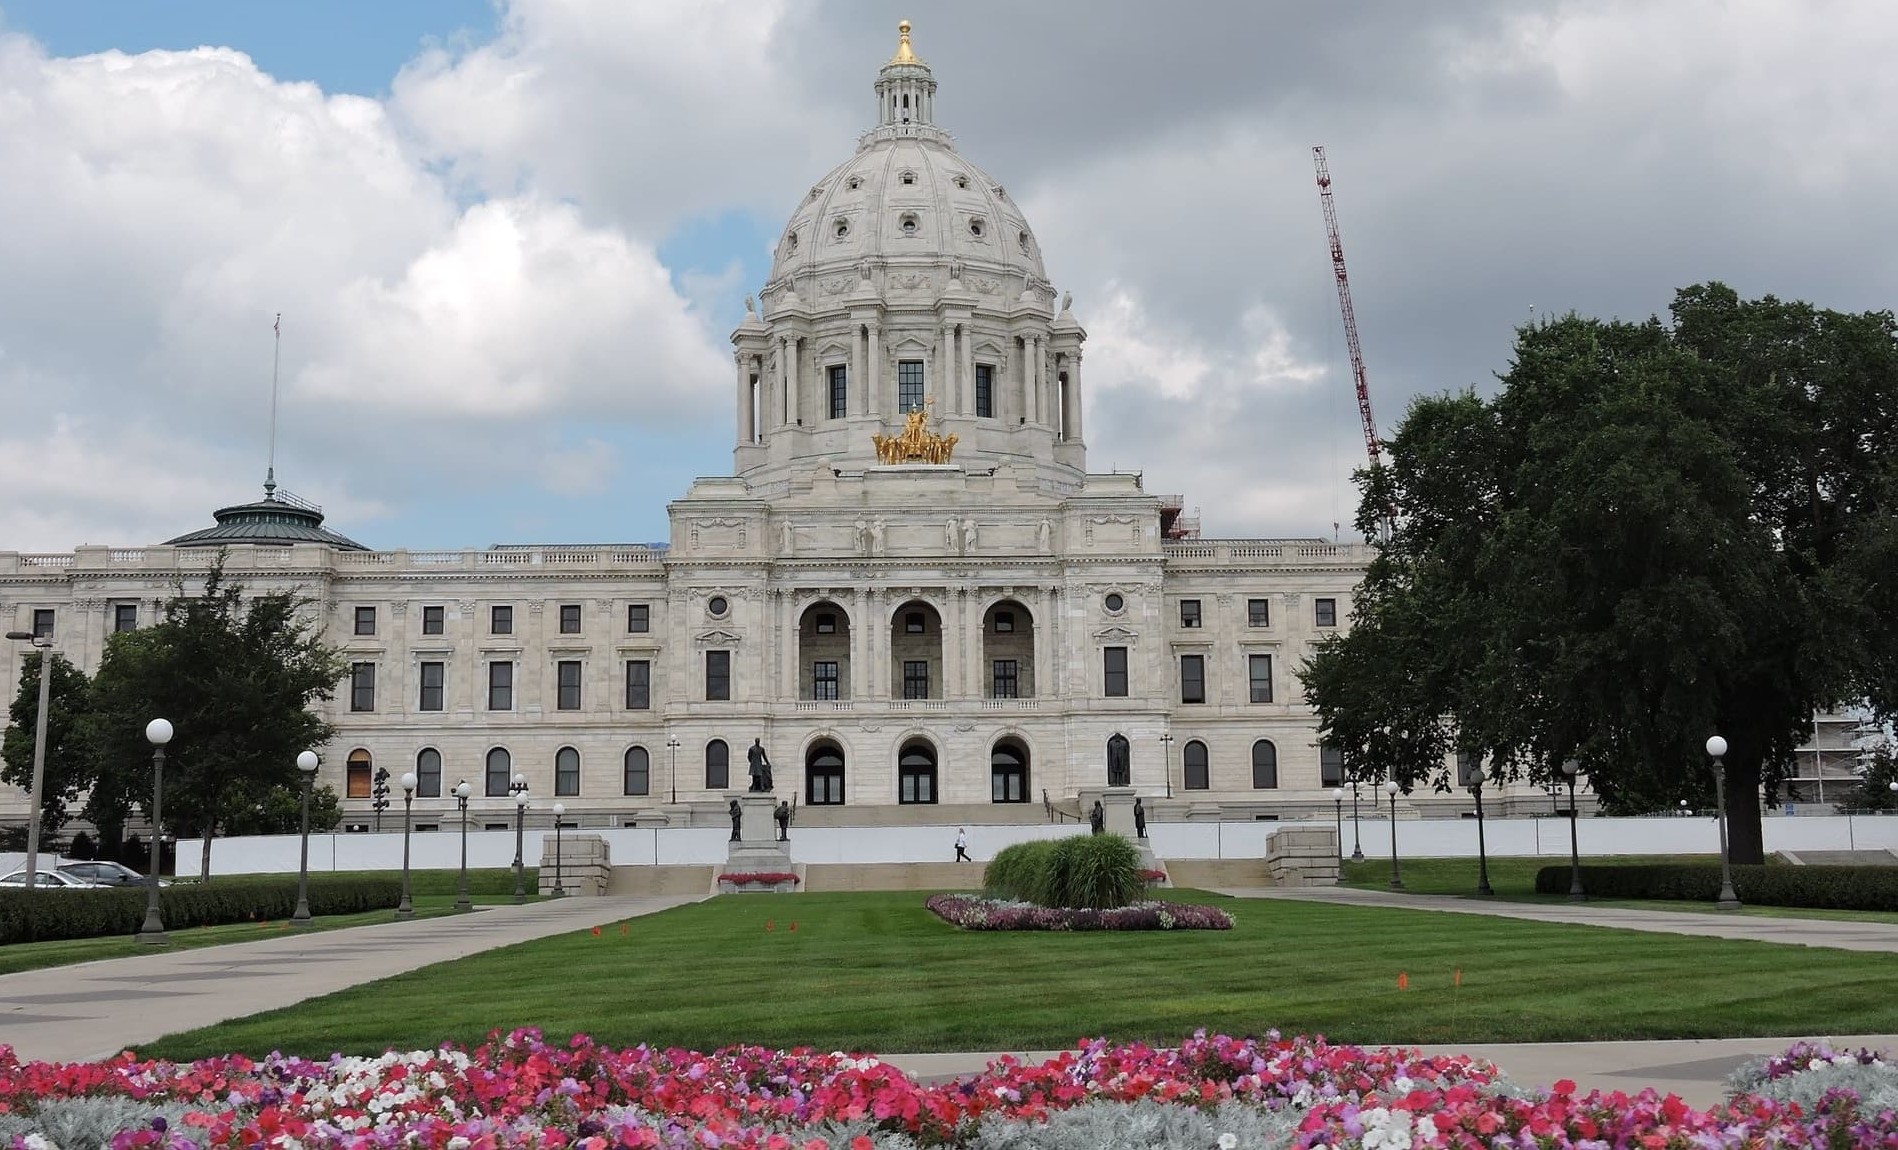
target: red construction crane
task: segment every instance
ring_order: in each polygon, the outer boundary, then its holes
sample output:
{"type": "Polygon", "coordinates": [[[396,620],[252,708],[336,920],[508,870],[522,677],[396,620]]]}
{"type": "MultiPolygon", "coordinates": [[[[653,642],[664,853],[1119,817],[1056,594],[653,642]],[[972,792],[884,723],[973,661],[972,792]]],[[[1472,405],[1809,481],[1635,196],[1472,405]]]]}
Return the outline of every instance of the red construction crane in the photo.
{"type": "MultiPolygon", "coordinates": [[[[1317,183],[1327,230],[1336,286],[1352,368],[1357,398],[1369,461],[1374,468],[1381,464],[1382,445],[1376,427],[1357,327],[1325,153],[1322,145],[1313,148],[1317,183]]],[[[1395,507],[1386,505],[1386,535],[1395,516],[1395,507]]]]}

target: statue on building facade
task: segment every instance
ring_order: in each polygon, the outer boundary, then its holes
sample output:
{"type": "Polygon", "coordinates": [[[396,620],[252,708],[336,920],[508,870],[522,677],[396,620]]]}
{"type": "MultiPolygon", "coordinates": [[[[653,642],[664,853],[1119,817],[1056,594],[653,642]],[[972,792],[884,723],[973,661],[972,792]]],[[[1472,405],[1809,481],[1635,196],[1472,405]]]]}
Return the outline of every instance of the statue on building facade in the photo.
{"type": "Polygon", "coordinates": [[[1092,834],[1102,834],[1105,830],[1105,815],[1104,808],[1100,800],[1095,800],[1089,815],[1089,821],[1092,834]]]}
{"type": "Polygon", "coordinates": [[[754,744],[747,750],[748,770],[751,782],[749,789],[750,793],[770,793],[773,789],[772,767],[760,739],[754,739],[754,744]]]}
{"type": "Polygon", "coordinates": [[[858,553],[869,555],[871,548],[871,538],[869,521],[860,515],[855,522],[853,529],[854,546],[858,553]]]}
{"type": "Polygon", "coordinates": [[[945,522],[944,527],[945,549],[951,552],[958,550],[959,540],[958,519],[952,518],[945,522]]]}
{"type": "Polygon", "coordinates": [[[1146,813],[1141,798],[1136,797],[1133,807],[1133,817],[1137,839],[1143,839],[1147,838],[1146,823],[1146,813]]]}
{"type": "Polygon", "coordinates": [[[975,551],[978,537],[978,527],[973,519],[963,519],[961,525],[963,549],[965,553],[971,553],[975,551]]]}
{"type": "Polygon", "coordinates": [[[1039,550],[1045,553],[1051,551],[1052,526],[1049,520],[1043,519],[1037,524],[1037,545],[1039,550]]]}
{"type": "Polygon", "coordinates": [[[877,556],[882,556],[884,549],[885,523],[880,517],[872,520],[869,526],[870,544],[870,554],[877,556]]]}
{"type": "Polygon", "coordinates": [[[1124,738],[1110,739],[1108,746],[1107,773],[1107,785],[1111,787],[1125,787],[1131,785],[1130,755],[1130,745],[1124,738]]]}
{"type": "Polygon", "coordinates": [[[950,462],[959,437],[955,435],[941,436],[930,432],[927,427],[927,406],[934,399],[925,401],[925,406],[912,409],[906,414],[904,430],[896,436],[872,435],[879,463],[887,465],[909,463],[945,464],[950,462]]]}
{"type": "Polygon", "coordinates": [[[795,553],[795,534],[793,526],[788,520],[781,524],[781,554],[788,556],[795,553]]]}
{"type": "Polygon", "coordinates": [[[731,828],[730,841],[735,842],[741,841],[741,832],[742,814],[739,801],[735,798],[729,801],[728,811],[731,821],[731,828]]]}
{"type": "Polygon", "coordinates": [[[788,828],[792,813],[789,801],[780,801],[774,812],[773,816],[777,824],[779,842],[788,842],[788,828]]]}

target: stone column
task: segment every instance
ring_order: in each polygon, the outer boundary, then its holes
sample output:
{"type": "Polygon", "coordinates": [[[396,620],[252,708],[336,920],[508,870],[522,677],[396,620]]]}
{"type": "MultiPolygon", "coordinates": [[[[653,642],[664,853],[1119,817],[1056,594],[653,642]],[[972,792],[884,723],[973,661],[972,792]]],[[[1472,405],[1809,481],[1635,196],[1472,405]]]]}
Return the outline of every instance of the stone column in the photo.
{"type": "Polygon", "coordinates": [[[965,649],[965,695],[978,699],[986,695],[986,682],[990,669],[984,655],[982,621],[980,614],[982,596],[979,589],[964,591],[960,605],[961,627],[965,649]]]}
{"type": "Polygon", "coordinates": [[[1034,413],[1030,418],[1035,422],[1044,424],[1050,422],[1045,393],[1045,367],[1042,340],[1040,336],[1029,336],[1028,341],[1029,364],[1032,378],[1032,388],[1034,413]]]}
{"type": "Polygon", "coordinates": [[[1052,667],[1057,631],[1055,624],[1056,600],[1050,587],[1038,587],[1034,632],[1034,694],[1036,698],[1054,697],[1052,667]]]}
{"type": "Polygon", "coordinates": [[[864,333],[861,325],[852,325],[851,361],[849,385],[851,393],[847,411],[855,416],[865,412],[868,380],[864,370],[864,333]]]}
{"type": "Polygon", "coordinates": [[[1077,350],[1068,356],[1068,370],[1069,434],[1067,438],[1079,443],[1083,438],[1083,407],[1080,378],[1081,356],[1077,350]]]}
{"type": "Polygon", "coordinates": [[[966,664],[965,590],[958,588],[946,591],[942,614],[943,698],[948,699],[966,698],[968,694],[964,668],[966,664]]]}
{"type": "Polygon", "coordinates": [[[973,354],[973,334],[972,325],[965,323],[960,327],[960,357],[959,368],[962,385],[962,401],[959,411],[963,416],[974,416],[976,408],[974,393],[975,385],[973,354]]]}
{"type": "Polygon", "coordinates": [[[886,595],[883,589],[879,587],[870,591],[870,626],[875,629],[870,638],[870,664],[869,671],[870,697],[879,700],[887,700],[889,696],[889,648],[886,595]]]}
{"type": "Polygon", "coordinates": [[[868,593],[864,587],[855,587],[852,607],[849,680],[841,694],[845,698],[853,700],[864,696],[870,667],[872,629],[869,622],[870,611],[868,593]]]}
{"type": "Polygon", "coordinates": [[[789,357],[787,369],[786,412],[786,425],[795,425],[800,417],[801,407],[800,351],[801,340],[794,335],[787,338],[789,357]]]}
{"type": "Polygon", "coordinates": [[[784,426],[787,421],[785,415],[788,409],[788,356],[785,337],[779,335],[775,338],[776,360],[775,369],[772,375],[772,393],[769,405],[771,409],[771,425],[774,429],[784,426]]]}
{"type": "Polygon", "coordinates": [[[792,700],[801,699],[800,669],[798,665],[799,629],[794,598],[790,590],[778,590],[778,608],[775,634],[780,647],[778,699],[792,700]]]}
{"type": "Polygon", "coordinates": [[[887,414],[890,408],[883,395],[884,375],[880,350],[880,324],[873,320],[868,326],[867,342],[868,350],[868,361],[865,394],[868,414],[887,414]]]}
{"type": "Polygon", "coordinates": [[[955,377],[954,326],[946,321],[941,325],[939,349],[937,360],[938,413],[953,413],[959,411],[957,400],[958,383],[955,377]]]}

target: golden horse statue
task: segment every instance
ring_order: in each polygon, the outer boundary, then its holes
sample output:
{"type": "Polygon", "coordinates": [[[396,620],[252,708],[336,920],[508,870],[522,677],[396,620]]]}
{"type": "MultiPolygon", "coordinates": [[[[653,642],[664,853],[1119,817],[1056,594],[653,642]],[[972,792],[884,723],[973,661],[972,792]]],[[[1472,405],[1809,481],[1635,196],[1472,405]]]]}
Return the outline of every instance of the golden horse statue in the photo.
{"type": "Polygon", "coordinates": [[[927,427],[927,406],[911,410],[907,415],[904,429],[900,434],[892,436],[874,434],[873,439],[879,463],[886,464],[921,463],[945,464],[950,462],[959,437],[955,435],[943,436],[931,433],[927,427]]]}

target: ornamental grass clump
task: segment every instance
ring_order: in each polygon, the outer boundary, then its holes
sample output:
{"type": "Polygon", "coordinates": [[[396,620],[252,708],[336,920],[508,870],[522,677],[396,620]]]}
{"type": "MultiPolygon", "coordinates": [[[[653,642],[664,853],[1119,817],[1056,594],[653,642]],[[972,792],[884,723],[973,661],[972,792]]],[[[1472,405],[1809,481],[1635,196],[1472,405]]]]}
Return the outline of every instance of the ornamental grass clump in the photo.
{"type": "Polygon", "coordinates": [[[984,885],[988,892],[999,898],[1033,903],[1042,906],[1104,910],[1126,906],[1142,896],[1145,887],[1137,848],[1122,835],[1078,835],[1073,837],[1016,844],[998,853],[985,870],[984,885]]]}
{"type": "Polygon", "coordinates": [[[1045,899],[1053,866],[1053,856],[1057,840],[1036,840],[1011,845],[998,852],[984,870],[984,888],[997,897],[1046,905],[1045,899]]]}

